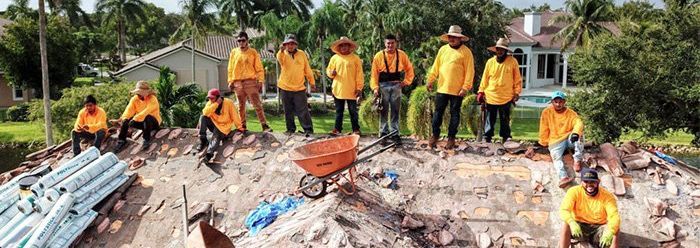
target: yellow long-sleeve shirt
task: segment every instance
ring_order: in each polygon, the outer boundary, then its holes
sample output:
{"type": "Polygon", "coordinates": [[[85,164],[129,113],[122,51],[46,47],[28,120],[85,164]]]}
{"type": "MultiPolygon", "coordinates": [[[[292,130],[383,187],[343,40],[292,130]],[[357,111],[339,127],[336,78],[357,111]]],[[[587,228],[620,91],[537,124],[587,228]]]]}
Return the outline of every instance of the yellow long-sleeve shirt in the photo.
{"type": "Polygon", "coordinates": [[[106,112],[100,107],[96,107],[95,112],[92,114],[89,113],[86,108],[81,109],[79,112],[74,125],[74,131],[78,131],[80,127],[87,125],[88,127],[88,132],[93,134],[100,130],[108,129],[107,128],[106,120],[107,122],[106,112]]]}
{"type": "Polygon", "coordinates": [[[229,85],[233,83],[233,81],[238,80],[256,79],[260,83],[264,82],[265,73],[260,56],[254,48],[249,48],[245,51],[243,51],[239,48],[235,48],[231,50],[228,65],[228,81],[229,85]]]}
{"type": "Polygon", "coordinates": [[[203,116],[206,116],[210,118],[219,131],[226,135],[230,133],[234,123],[237,128],[241,128],[242,126],[241,120],[238,112],[232,100],[225,97],[222,103],[223,105],[220,114],[216,114],[216,110],[219,106],[219,103],[208,101],[202,111],[203,116]]]}
{"type": "Polygon", "coordinates": [[[581,135],[582,137],[584,125],[582,121],[578,116],[577,113],[570,108],[567,108],[564,112],[560,113],[557,112],[552,105],[544,109],[541,114],[539,132],[539,143],[544,146],[548,146],[550,144],[555,144],[566,139],[572,132],[581,135]]]}
{"type": "Polygon", "coordinates": [[[593,197],[588,196],[583,185],[577,185],[568,190],[561,204],[559,212],[560,218],[567,223],[574,221],[591,224],[600,225],[607,224],[607,228],[615,234],[619,231],[621,221],[618,211],[615,196],[611,193],[602,187],[599,187],[599,192],[593,197]]]}
{"type": "Polygon", "coordinates": [[[153,116],[158,121],[159,125],[162,121],[159,108],[160,108],[158,100],[155,95],[150,95],[146,97],[142,100],[136,95],[131,98],[129,103],[126,108],[121,117],[123,119],[131,119],[138,122],[143,122],[148,115],[153,116]]]}
{"type": "MultiPolygon", "coordinates": [[[[373,59],[371,73],[370,86],[372,90],[376,90],[379,86],[379,76],[380,72],[388,72],[390,73],[397,72],[396,67],[396,52],[391,52],[381,51],[376,53],[373,59]],[[386,64],[384,55],[386,52],[386,64]],[[386,69],[387,64],[390,68],[386,69]]],[[[411,62],[405,52],[401,50],[397,50],[399,59],[398,63],[399,67],[398,72],[404,71],[404,77],[403,82],[405,85],[409,85],[413,82],[414,76],[414,70],[411,62]]]]}
{"type": "Polygon", "coordinates": [[[522,88],[522,81],[517,60],[511,56],[507,56],[505,60],[501,63],[498,63],[496,57],[489,59],[486,64],[481,81],[478,92],[483,92],[486,97],[486,103],[494,105],[502,105],[511,101],[515,95],[520,95],[522,88]]]}
{"type": "Polygon", "coordinates": [[[439,93],[454,95],[458,95],[460,90],[468,91],[472,88],[474,75],[474,62],[471,50],[464,45],[457,49],[451,48],[448,43],[440,48],[436,57],[433,65],[429,71],[427,81],[432,84],[438,78],[437,91],[439,93]]]}
{"type": "Polygon", "coordinates": [[[281,72],[278,79],[278,88],[288,91],[302,91],[306,89],[304,81],[304,76],[308,80],[311,86],[315,86],[315,80],[308,59],[307,55],[304,51],[297,49],[297,50],[293,57],[286,49],[278,51],[276,56],[281,68],[281,72]]]}
{"type": "Polygon", "coordinates": [[[339,99],[355,100],[356,96],[355,92],[362,90],[364,83],[364,76],[362,68],[362,61],[355,53],[347,55],[337,54],[332,56],[327,67],[327,75],[333,79],[332,86],[332,92],[335,97],[339,99]],[[337,71],[337,75],[332,76],[332,71],[337,71]]]}

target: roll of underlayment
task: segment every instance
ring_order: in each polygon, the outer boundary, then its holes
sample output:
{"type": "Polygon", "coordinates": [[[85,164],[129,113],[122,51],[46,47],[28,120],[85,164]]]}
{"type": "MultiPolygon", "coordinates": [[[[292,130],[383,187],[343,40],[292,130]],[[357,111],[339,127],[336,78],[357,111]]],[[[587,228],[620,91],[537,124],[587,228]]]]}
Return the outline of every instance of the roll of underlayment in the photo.
{"type": "Polygon", "coordinates": [[[99,150],[95,147],[90,147],[65,163],[55,170],[47,174],[40,178],[36,184],[31,187],[31,191],[38,197],[42,197],[46,189],[50,188],[59,182],[60,182],[96,159],[100,156],[99,150]]]}
{"type": "Polygon", "coordinates": [[[48,247],[53,248],[61,248],[68,247],[93,221],[97,216],[97,212],[90,210],[85,214],[81,216],[74,216],[54,233],[50,239],[48,247]]]}
{"type": "Polygon", "coordinates": [[[127,165],[124,161],[120,161],[109,168],[89,181],[89,182],[75,190],[73,193],[76,198],[79,201],[85,197],[89,194],[96,191],[105,185],[109,183],[118,176],[123,174],[127,167],[127,165]]]}
{"type": "Polygon", "coordinates": [[[38,200],[35,201],[34,206],[34,210],[39,213],[46,216],[51,209],[55,204],[57,202],[49,200],[47,197],[43,197],[38,200]]]}
{"type": "Polygon", "coordinates": [[[44,216],[38,213],[33,213],[25,218],[18,224],[16,226],[10,227],[8,232],[4,233],[0,241],[0,248],[19,247],[15,244],[18,244],[25,236],[29,235],[36,226],[42,219],[44,216]]]}
{"type": "Polygon", "coordinates": [[[17,203],[17,207],[20,212],[26,215],[31,214],[34,210],[34,205],[36,200],[36,196],[32,195],[31,195],[26,198],[21,200],[17,203]]]}
{"type": "Polygon", "coordinates": [[[49,200],[54,202],[57,201],[61,194],[60,193],[57,188],[53,187],[54,188],[50,188],[44,192],[44,197],[45,197],[49,200]]]}
{"type": "Polygon", "coordinates": [[[68,213],[68,211],[75,201],[75,197],[70,193],[67,193],[62,195],[53,207],[40,223],[37,228],[32,234],[27,243],[24,247],[35,248],[40,248],[44,247],[51,235],[56,229],[58,225],[62,222],[64,218],[68,213]]]}
{"type": "Polygon", "coordinates": [[[102,187],[75,204],[70,210],[70,213],[74,215],[83,215],[87,212],[98,203],[128,180],[128,177],[125,175],[121,175],[111,180],[108,184],[102,186],[102,187]]]}
{"type": "Polygon", "coordinates": [[[73,192],[109,168],[116,164],[119,160],[117,156],[113,153],[109,152],[90,163],[56,185],[56,188],[62,193],[73,192]]]}
{"type": "Polygon", "coordinates": [[[0,226],[5,226],[13,217],[19,213],[16,202],[15,203],[10,205],[6,210],[1,213],[0,214],[0,226]]]}
{"type": "Polygon", "coordinates": [[[16,185],[17,189],[16,190],[12,190],[12,189],[8,190],[4,195],[0,195],[0,212],[4,212],[5,211],[13,205],[14,205],[20,200],[20,196],[18,187],[16,185]]]}

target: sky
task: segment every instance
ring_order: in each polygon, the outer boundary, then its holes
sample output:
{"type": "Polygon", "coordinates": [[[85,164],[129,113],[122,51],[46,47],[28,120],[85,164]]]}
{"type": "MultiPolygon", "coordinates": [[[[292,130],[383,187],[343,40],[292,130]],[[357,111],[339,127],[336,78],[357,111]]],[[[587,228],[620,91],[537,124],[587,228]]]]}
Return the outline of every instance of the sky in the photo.
{"type": "MultiPolygon", "coordinates": [[[[538,6],[546,3],[550,5],[553,9],[562,8],[565,0],[500,0],[507,8],[525,8],[534,5],[538,6]]],[[[179,0],[143,0],[146,2],[151,2],[158,6],[164,8],[168,12],[179,12],[180,9],[179,0]]],[[[93,12],[96,0],[82,0],[81,3],[82,8],[88,12],[93,12]]],[[[0,0],[0,11],[5,10],[12,2],[11,0],[0,0]]],[[[651,2],[657,7],[663,7],[663,0],[648,0],[651,2]]],[[[324,0],[312,0],[315,6],[320,5],[324,0]]],[[[35,7],[37,6],[37,0],[30,0],[30,6],[35,7]]],[[[627,0],[615,0],[616,4],[621,4],[627,0]]]]}

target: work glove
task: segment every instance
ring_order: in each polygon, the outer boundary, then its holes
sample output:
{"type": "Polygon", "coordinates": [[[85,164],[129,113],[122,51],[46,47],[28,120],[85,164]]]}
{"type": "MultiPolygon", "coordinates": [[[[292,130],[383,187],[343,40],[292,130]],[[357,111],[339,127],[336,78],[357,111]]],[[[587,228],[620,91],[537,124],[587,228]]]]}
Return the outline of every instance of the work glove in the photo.
{"type": "Polygon", "coordinates": [[[575,143],[575,142],[579,141],[579,135],[575,133],[573,133],[570,138],[571,143],[575,143]]]}
{"type": "MultiPolygon", "coordinates": [[[[581,237],[582,233],[582,231],[580,225],[575,221],[571,221],[570,220],[569,225],[571,231],[572,237],[577,238],[581,237]]],[[[601,242],[602,244],[602,241],[601,242]]]]}
{"type": "Polygon", "coordinates": [[[602,247],[608,247],[612,244],[613,236],[614,238],[614,233],[608,229],[606,229],[600,239],[599,246],[602,247]]]}
{"type": "Polygon", "coordinates": [[[482,104],[485,103],[486,99],[485,98],[485,94],[483,92],[479,92],[477,95],[477,102],[482,104]]]}

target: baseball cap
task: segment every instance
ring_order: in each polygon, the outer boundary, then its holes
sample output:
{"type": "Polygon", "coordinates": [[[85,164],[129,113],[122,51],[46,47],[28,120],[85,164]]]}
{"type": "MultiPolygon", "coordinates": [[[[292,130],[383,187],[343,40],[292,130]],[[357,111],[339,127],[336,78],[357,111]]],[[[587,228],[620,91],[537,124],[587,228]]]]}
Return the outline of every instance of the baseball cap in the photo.
{"type": "Polygon", "coordinates": [[[220,96],[220,92],[219,89],[213,88],[208,91],[208,93],[207,97],[210,98],[214,98],[220,96]]]}
{"type": "Polygon", "coordinates": [[[597,171],[593,169],[587,168],[583,168],[580,173],[580,177],[583,182],[598,182],[599,180],[597,171]]]}
{"type": "Polygon", "coordinates": [[[557,98],[562,98],[560,99],[566,100],[566,94],[564,92],[560,91],[555,91],[551,96],[551,100],[553,100],[557,98]]]}

